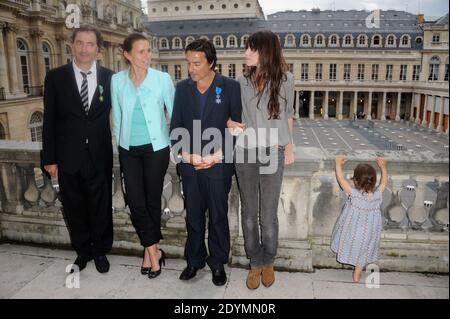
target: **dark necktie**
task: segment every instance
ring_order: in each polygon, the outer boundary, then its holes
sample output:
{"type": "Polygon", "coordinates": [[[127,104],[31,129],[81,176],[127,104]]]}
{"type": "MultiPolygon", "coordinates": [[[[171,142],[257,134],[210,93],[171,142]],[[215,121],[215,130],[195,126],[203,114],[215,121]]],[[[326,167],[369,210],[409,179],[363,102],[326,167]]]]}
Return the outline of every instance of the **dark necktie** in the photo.
{"type": "Polygon", "coordinates": [[[82,102],[83,109],[86,114],[87,115],[89,111],[89,99],[88,88],[87,75],[91,74],[91,71],[90,71],[86,73],[84,72],[80,72],[83,78],[80,94],[82,102]]]}

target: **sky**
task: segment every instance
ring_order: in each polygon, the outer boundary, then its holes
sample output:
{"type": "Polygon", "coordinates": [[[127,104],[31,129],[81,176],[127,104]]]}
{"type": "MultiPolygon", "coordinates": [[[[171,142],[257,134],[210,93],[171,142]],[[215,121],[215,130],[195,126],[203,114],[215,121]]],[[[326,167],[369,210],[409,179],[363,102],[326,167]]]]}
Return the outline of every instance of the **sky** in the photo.
{"type": "MultiPolygon", "coordinates": [[[[322,10],[353,10],[366,10],[371,11],[377,9],[386,10],[391,9],[403,11],[407,11],[414,14],[423,13],[428,20],[436,19],[449,12],[449,5],[448,0],[364,0],[259,0],[261,6],[266,15],[279,11],[292,10],[310,10],[314,7],[318,7],[322,10]]],[[[147,6],[146,0],[142,0],[143,4],[143,8],[147,6]]]]}

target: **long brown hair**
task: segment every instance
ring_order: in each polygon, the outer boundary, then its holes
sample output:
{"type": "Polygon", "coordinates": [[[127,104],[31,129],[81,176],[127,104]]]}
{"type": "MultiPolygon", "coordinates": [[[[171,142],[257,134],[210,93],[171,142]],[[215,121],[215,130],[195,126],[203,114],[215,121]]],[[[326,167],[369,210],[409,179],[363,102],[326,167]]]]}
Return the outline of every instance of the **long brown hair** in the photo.
{"type": "Polygon", "coordinates": [[[375,189],[377,177],[376,170],[371,165],[367,164],[358,164],[355,169],[352,179],[356,188],[357,189],[368,193],[374,191],[375,189]]]}
{"type": "Polygon", "coordinates": [[[246,44],[246,49],[250,48],[253,51],[258,51],[259,57],[259,69],[255,66],[249,67],[246,72],[245,77],[255,86],[258,98],[258,107],[262,96],[265,91],[267,86],[269,86],[270,94],[268,107],[269,119],[279,119],[280,111],[280,107],[279,98],[282,81],[286,81],[287,78],[286,73],[288,68],[283,56],[280,41],[277,35],[270,31],[258,31],[250,36],[246,44]]]}

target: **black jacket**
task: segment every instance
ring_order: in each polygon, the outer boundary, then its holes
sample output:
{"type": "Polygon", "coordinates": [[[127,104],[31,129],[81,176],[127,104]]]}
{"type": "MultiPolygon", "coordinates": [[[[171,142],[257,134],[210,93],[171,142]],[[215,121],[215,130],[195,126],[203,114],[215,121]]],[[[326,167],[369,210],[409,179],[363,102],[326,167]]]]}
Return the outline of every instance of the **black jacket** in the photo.
{"type": "Polygon", "coordinates": [[[88,116],[84,112],[72,64],[70,63],[49,71],[46,76],[44,90],[44,112],[43,135],[43,146],[42,161],[43,165],[57,164],[59,170],[68,173],[74,173],[80,169],[83,159],[81,155],[87,146],[93,159],[95,170],[111,170],[113,163],[112,142],[110,124],[111,96],[110,87],[112,71],[102,67],[97,67],[97,77],[98,85],[92,100],[88,116]],[[100,85],[104,89],[100,95],[100,85]]]}

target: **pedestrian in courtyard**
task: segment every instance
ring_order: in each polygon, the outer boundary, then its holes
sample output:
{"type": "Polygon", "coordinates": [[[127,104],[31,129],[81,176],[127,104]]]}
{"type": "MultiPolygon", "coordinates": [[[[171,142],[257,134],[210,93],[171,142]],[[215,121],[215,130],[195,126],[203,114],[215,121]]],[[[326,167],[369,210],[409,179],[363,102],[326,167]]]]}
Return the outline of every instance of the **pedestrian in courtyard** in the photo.
{"type": "Polygon", "coordinates": [[[169,117],[172,113],[175,88],[170,76],[166,73],[150,68],[151,58],[151,48],[149,40],[143,35],[135,33],[129,35],[123,42],[122,49],[129,68],[116,74],[112,78],[111,89],[114,131],[118,147],[120,164],[123,172],[127,204],[130,208],[132,223],[143,247],[143,262],[141,268],[141,274],[153,279],[161,274],[161,268],[165,261],[165,252],[157,247],[162,238],[161,227],[161,200],[164,178],[169,164],[170,150],[169,129],[166,123],[166,110],[169,117]]]}
{"type": "Polygon", "coordinates": [[[343,156],[336,156],[336,177],[339,184],[348,197],[332,232],[331,248],[337,255],[337,259],[338,263],[354,265],[353,282],[359,282],[364,266],[377,261],[379,245],[382,228],[382,220],[380,208],[382,200],[382,194],[387,186],[387,161],[383,158],[377,158],[376,161],[381,171],[381,179],[378,187],[376,186],[377,176],[375,168],[368,164],[358,164],[355,169],[352,177],[353,187],[350,184],[344,177],[343,172],[343,167],[346,160],[343,156]]]}
{"type": "Polygon", "coordinates": [[[257,289],[261,281],[265,287],[270,287],[275,282],[274,264],[278,246],[278,206],[283,178],[284,166],[294,163],[294,149],[292,136],[294,109],[294,76],[288,70],[277,35],[270,31],[260,31],[251,35],[246,43],[245,60],[248,67],[246,74],[238,79],[241,86],[242,105],[243,109],[242,124],[229,121],[228,127],[234,130],[239,129],[244,131],[237,139],[235,153],[235,165],[241,201],[242,226],[244,235],[246,253],[250,261],[250,269],[247,277],[246,284],[249,289],[257,289]]]}

